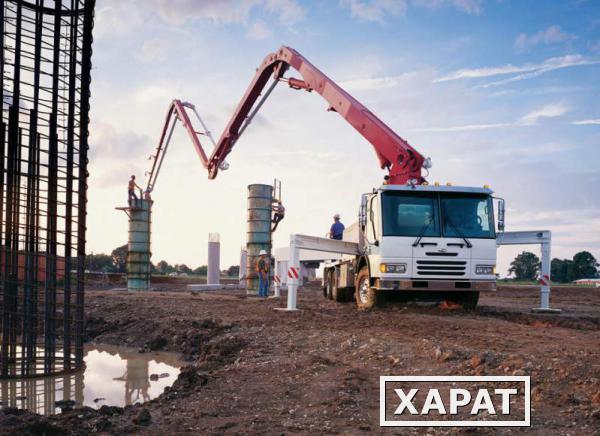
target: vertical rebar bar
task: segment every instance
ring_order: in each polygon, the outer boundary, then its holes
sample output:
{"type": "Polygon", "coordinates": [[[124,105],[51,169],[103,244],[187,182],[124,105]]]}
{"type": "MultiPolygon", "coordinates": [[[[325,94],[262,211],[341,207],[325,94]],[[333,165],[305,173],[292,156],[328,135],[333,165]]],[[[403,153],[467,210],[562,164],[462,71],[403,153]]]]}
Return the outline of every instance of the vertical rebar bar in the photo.
{"type": "Polygon", "coordinates": [[[95,0],[0,0],[0,34],[3,44],[0,53],[0,99],[2,103],[0,122],[0,289],[2,309],[0,364],[0,377],[41,375],[77,368],[83,363],[83,324],[88,136],[92,34],[95,0]]]}

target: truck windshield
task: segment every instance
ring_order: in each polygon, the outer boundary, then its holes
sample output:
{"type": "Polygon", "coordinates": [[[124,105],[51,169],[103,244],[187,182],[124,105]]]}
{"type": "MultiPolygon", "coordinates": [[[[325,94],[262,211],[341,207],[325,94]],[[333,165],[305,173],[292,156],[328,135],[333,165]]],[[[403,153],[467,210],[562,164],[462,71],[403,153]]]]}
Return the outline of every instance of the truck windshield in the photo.
{"type": "Polygon", "coordinates": [[[388,191],[382,194],[383,236],[408,236],[472,238],[495,238],[493,213],[491,196],[484,194],[479,194],[424,192],[388,191]]]}
{"type": "Polygon", "coordinates": [[[383,236],[440,236],[440,232],[438,206],[438,201],[437,196],[433,193],[410,193],[398,191],[396,192],[386,192],[383,196],[383,236]]]}
{"type": "Polygon", "coordinates": [[[457,194],[443,193],[441,196],[441,211],[443,226],[443,236],[450,237],[483,238],[495,238],[492,210],[492,201],[489,195],[457,194]]]}

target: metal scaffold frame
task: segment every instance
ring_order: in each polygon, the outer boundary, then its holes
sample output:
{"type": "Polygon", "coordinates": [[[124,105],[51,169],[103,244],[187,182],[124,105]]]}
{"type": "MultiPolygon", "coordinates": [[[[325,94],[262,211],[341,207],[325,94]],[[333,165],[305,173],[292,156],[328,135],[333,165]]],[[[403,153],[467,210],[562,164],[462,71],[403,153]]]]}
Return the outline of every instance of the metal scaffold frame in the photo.
{"type": "Polygon", "coordinates": [[[87,184],[87,163],[92,33],[95,0],[0,0],[0,10],[3,42],[0,62],[2,113],[0,124],[0,283],[2,317],[0,359],[0,378],[36,376],[68,371],[83,365],[83,321],[87,184]]]}

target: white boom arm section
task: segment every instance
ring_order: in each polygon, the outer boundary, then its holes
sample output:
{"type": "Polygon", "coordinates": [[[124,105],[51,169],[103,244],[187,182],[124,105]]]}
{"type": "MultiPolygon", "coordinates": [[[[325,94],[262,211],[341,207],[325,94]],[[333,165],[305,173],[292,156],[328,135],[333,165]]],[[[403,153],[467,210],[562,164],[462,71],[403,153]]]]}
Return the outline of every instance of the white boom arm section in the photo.
{"type": "Polygon", "coordinates": [[[299,284],[300,258],[300,250],[309,250],[339,254],[359,255],[359,247],[357,243],[345,241],[298,234],[291,234],[290,239],[287,288],[288,289],[287,300],[287,308],[284,310],[297,310],[297,291],[299,284]]]}
{"type": "Polygon", "coordinates": [[[539,231],[525,231],[505,232],[497,234],[497,245],[514,245],[539,244],[541,248],[541,275],[539,280],[541,285],[541,298],[540,307],[531,310],[537,312],[556,313],[560,313],[560,309],[552,309],[549,304],[550,294],[550,280],[551,258],[551,231],[547,230],[541,230],[539,231]]]}

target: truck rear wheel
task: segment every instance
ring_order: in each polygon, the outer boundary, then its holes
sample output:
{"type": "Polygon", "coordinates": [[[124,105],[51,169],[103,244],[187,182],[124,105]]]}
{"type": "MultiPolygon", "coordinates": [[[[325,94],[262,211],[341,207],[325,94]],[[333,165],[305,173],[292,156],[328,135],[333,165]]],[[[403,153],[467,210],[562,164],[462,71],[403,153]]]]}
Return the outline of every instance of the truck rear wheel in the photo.
{"type": "Polygon", "coordinates": [[[371,287],[370,282],[370,275],[367,267],[363,267],[357,275],[355,289],[355,299],[358,308],[362,310],[369,310],[381,303],[382,295],[381,293],[371,287]]]}
{"type": "Polygon", "coordinates": [[[339,282],[338,278],[337,273],[334,269],[332,272],[333,280],[332,279],[331,293],[331,297],[334,301],[338,302],[342,302],[346,301],[345,295],[345,291],[339,287],[339,282]]]}
{"type": "Polygon", "coordinates": [[[330,269],[325,271],[325,280],[324,293],[324,297],[328,299],[332,299],[332,293],[333,281],[335,278],[335,271],[334,269],[330,269]]]}

